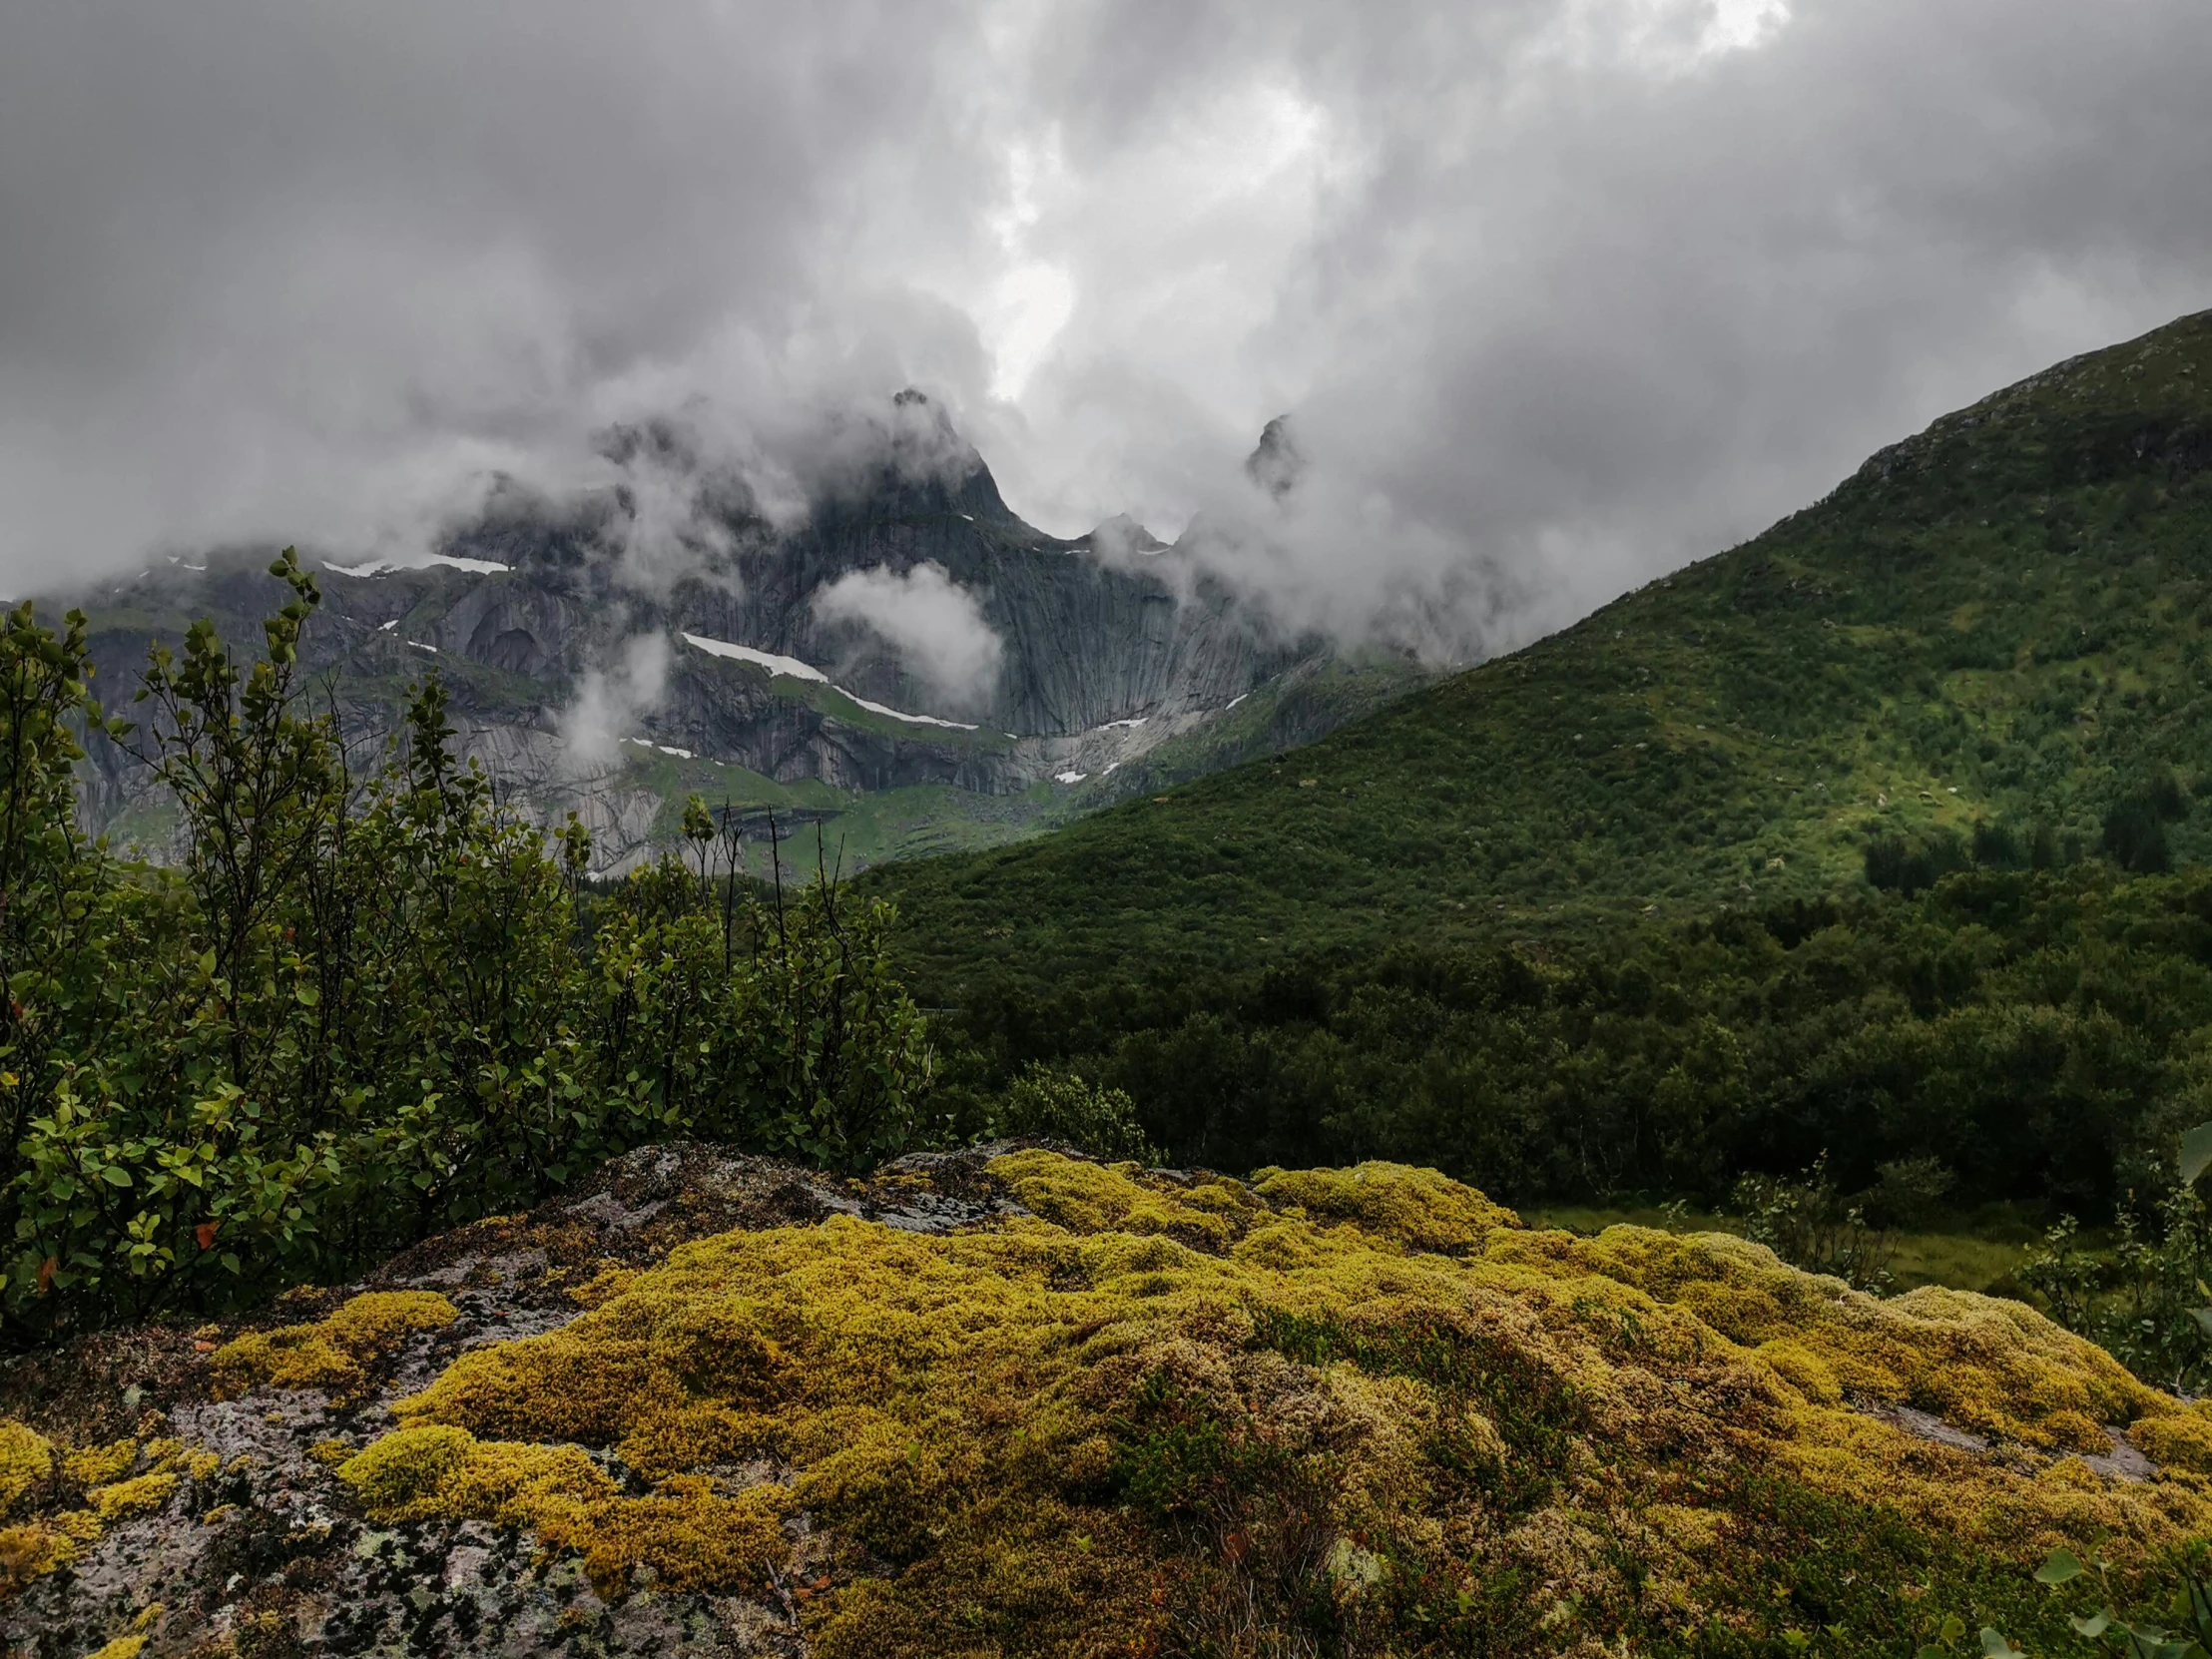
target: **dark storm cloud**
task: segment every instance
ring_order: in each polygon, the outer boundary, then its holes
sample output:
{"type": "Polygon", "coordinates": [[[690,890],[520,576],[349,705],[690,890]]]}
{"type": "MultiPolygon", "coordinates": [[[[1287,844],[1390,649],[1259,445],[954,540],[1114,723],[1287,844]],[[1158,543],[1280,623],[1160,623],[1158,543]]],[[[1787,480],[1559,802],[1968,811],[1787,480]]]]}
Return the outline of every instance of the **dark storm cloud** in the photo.
{"type": "MultiPolygon", "coordinates": [[[[1399,593],[1456,590],[1471,643],[1513,641],[1818,496],[1871,448],[2043,363],[2212,302],[2212,128],[2195,93],[2212,63],[2212,22],[2184,5],[1892,4],[1851,0],[1771,17],[1759,44],[1697,51],[1698,7],[1680,11],[1690,27],[1636,36],[1637,7],[1583,8],[1584,31],[1557,27],[1567,7],[1365,7],[1338,32],[1319,25],[1218,39],[1208,68],[1181,67],[1173,98],[1240,64],[1268,63],[1342,125],[1356,177],[1329,194],[1278,314],[1254,335],[1255,381],[1277,364],[1321,487],[1305,526],[1243,525],[1241,564],[1320,614],[1355,621],[1399,593]]],[[[1224,480],[1260,408],[1212,435],[1209,476],[1224,480]]],[[[1111,74],[1117,127],[1167,115],[1135,106],[1134,77],[1111,74]]],[[[1189,433],[1161,430],[1155,466],[1192,464],[1189,433]]],[[[1061,373],[1126,379],[1126,363],[1070,358],[1061,373]]],[[[1217,511],[1236,515],[1236,491],[1222,487],[1217,511]]]]}
{"type": "MultiPolygon", "coordinates": [[[[638,396],[696,390],[695,369],[723,382],[820,381],[859,353],[858,383],[897,373],[903,338],[944,330],[943,307],[837,292],[850,274],[824,269],[829,230],[863,201],[893,139],[929,138],[935,125],[933,54],[957,47],[960,20],[925,0],[793,8],[772,28],[732,6],[670,4],[634,10],[565,3],[307,6],[221,0],[190,6],[33,2],[0,14],[0,492],[12,505],[0,538],[0,581],[20,585],[81,559],[112,564],[159,544],[235,533],[359,538],[398,529],[488,466],[565,468],[586,451],[577,434],[638,396]]],[[[938,175],[900,181],[910,193],[963,189],[959,144],[937,141],[938,175]]]]}
{"type": "Polygon", "coordinates": [[[0,35],[0,590],[228,535],[402,547],[501,468],[554,484],[587,473],[597,425],[678,408],[774,473],[830,408],[918,381],[948,403],[1022,509],[1065,532],[1125,509],[1167,531],[1202,512],[1210,555],[1301,620],[1411,633],[1445,656],[1508,644],[1819,495],[1867,451],[2042,363],[2212,303],[2212,29],[2198,1],[1885,0],[1495,0],[1488,4],[1168,3],[508,6],[100,5],[13,6],[0,35]],[[1287,514],[1250,492],[1240,465],[1265,419],[1290,408],[1311,464],[1287,514]]]}

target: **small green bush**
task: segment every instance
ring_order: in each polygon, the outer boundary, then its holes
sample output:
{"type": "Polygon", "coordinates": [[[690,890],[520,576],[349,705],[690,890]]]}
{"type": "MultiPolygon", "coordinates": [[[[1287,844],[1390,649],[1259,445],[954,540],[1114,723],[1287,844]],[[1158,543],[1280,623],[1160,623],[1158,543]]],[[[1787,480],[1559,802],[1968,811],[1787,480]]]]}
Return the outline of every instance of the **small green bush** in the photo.
{"type": "Polygon", "coordinates": [[[1155,1162],[1158,1157],[1137,1118],[1135,1103],[1125,1090],[1095,1085],[1073,1071],[1033,1063],[1011,1082],[1000,1101],[992,1127],[997,1135],[1036,1137],[1062,1142],[1103,1158],[1155,1162]]]}

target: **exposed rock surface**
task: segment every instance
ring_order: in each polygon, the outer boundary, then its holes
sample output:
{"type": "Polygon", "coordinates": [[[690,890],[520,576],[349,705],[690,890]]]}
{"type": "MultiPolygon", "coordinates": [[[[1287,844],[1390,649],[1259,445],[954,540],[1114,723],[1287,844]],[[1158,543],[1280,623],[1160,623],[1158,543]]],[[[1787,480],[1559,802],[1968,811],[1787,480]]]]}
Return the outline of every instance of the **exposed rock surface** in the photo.
{"type": "MultiPolygon", "coordinates": [[[[819,783],[849,796],[929,785],[994,799],[1044,786],[1046,803],[1081,785],[1088,805],[1116,798],[1115,772],[1166,745],[1215,728],[1240,704],[1243,718],[1178,763],[1185,775],[1305,740],[1426,676],[1411,660],[1372,659],[1360,694],[1322,700],[1297,693],[1337,652],[1319,635],[1293,636],[1203,572],[1191,549],[1166,546],[1124,518],[1071,541],[1044,535],[1008,509],[981,458],[941,427],[941,454],[924,468],[889,460],[823,485],[797,525],[772,524],[746,490],[635,433],[617,451],[626,479],[650,463],[689,494],[684,541],[644,531],[631,484],[560,501],[510,494],[446,536],[437,565],[404,567],[314,559],[325,599],[302,645],[370,759],[393,722],[403,685],[433,665],[448,679],[462,745],[542,819],[579,810],[600,840],[603,867],[624,866],[672,835],[662,808],[675,789],[749,795],[746,782],[701,771],[716,764],[785,786],[819,783]],[[819,603],[839,578],[867,578],[894,591],[917,576],[956,589],[997,643],[996,664],[967,679],[932,672],[929,651],[819,603]],[[564,741],[562,721],[601,675],[596,744],[564,741]],[[665,670],[626,680],[626,648],[643,636],[667,643],[665,670]],[[682,781],[634,777],[653,758],[684,761],[682,781]],[[798,664],[787,673],[726,648],[798,664]]],[[[263,551],[171,560],[98,590],[55,596],[91,611],[99,690],[114,702],[133,685],[153,639],[176,646],[191,618],[211,615],[227,638],[251,648],[276,595],[263,551]]],[[[105,744],[97,745],[87,811],[97,828],[123,827],[159,853],[162,829],[140,767],[105,744]]]]}

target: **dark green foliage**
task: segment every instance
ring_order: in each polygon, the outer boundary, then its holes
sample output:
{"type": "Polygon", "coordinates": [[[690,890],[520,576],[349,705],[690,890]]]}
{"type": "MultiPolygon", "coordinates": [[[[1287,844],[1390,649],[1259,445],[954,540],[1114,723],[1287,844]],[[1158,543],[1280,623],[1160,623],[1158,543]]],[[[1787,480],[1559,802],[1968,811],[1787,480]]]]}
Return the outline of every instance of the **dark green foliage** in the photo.
{"type": "Polygon", "coordinates": [[[2105,814],[2102,823],[2102,846],[2107,855],[2122,869],[2141,872],[2164,871],[2172,865],[2165,825],[2185,819],[2188,811],[2187,800],[2172,773],[2163,769],[2149,783],[2121,798],[2105,814]]]}
{"type": "Polygon", "coordinates": [[[919,1016],[887,969],[885,907],[848,901],[824,877],[800,894],[743,898],[702,846],[696,871],[671,858],[596,896],[583,890],[589,839],[573,821],[550,838],[500,806],[482,772],[453,763],[443,689],[435,675],[412,695],[403,750],[370,779],[352,778],[333,719],[307,711],[295,678],[299,632],[317,603],[313,583],[288,555],[272,568],[290,590],[261,659],[244,666],[205,624],[189,632],[181,661],[157,649],[139,699],[149,717],[135,739],[182,820],[181,868],[124,864],[75,830],[72,722],[101,720],[87,696],[82,619],[57,636],[16,612],[0,640],[0,954],[9,992],[0,1029],[0,1238],[7,1241],[0,1333],[15,1344],[118,1318],[236,1305],[304,1279],[336,1279],[436,1228],[525,1205],[614,1153],[652,1138],[711,1136],[839,1168],[868,1168],[908,1145],[932,1067],[919,1016]]]}
{"type": "Polygon", "coordinates": [[[2200,884],[2212,824],[2185,781],[2212,776],[2212,312],[2039,375],[1877,455],[1826,499],[1746,544],[1630,594],[1573,628],[1409,698],[1305,748],[1115,809],[1022,847],[871,871],[911,924],[900,940],[920,1000],[940,1007],[961,1087],[983,1097],[1034,1061],[1073,1066],[1127,1092],[1171,1158],[1230,1167],[1384,1156],[1437,1165],[1514,1200],[1680,1193],[1720,1199],[1743,1169],[1789,1175],[1830,1149],[1841,1191],[1865,1190],[1882,1164],[1929,1158],[1955,1174],[1961,1201],[2014,1196],[2107,1216],[2194,1108],[2208,1004],[2200,884]]]}
{"type": "Polygon", "coordinates": [[[1112,1160],[1156,1161],[1157,1153],[1147,1139],[1131,1097],[1121,1089],[1100,1087],[1074,1072],[1031,1063],[984,1109],[979,1123],[968,1128],[962,1139],[992,1140],[1008,1137],[1035,1137],[1072,1146],[1095,1156],[1112,1160]]]}
{"type": "MultiPolygon", "coordinates": [[[[1942,876],[1969,865],[1968,851],[1954,831],[1939,828],[1924,837],[1913,838],[1893,833],[1879,835],[1869,844],[1865,857],[1866,882],[1875,887],[1915,893],[1934,885],[1942,876]]],[[[1992,835],[1985,837],[1977,830],[1976,841],[1999,856],[2008,849],[1992,835]]]]}
{"type": "Polygon", "coordinates": [[[1676,1194],[1721,1201],[1744,1170],[1794,1176],[1827,1152],[1829,1179],[1886,1228],[1926,1222],[1892,1178],[1909,1167],[1961,1203],[2015,1198],[2106,1219],[2130,1189],[2155,1190],[2181,1128],[2206,1116],[2205,1034],[2212,1029],[2212,874],[2131,877],[2091,864],[2054,872],[1966,869],[1914,896],[1865,890],[1690,923],[1622,922],[1602,938],[1307,951],[1216,973],[1154,971],[1043,986],[1006,972],[969,985],[959,1010],[939,1016],[958,1088],[983,1099],[1034,1061],[1073,1069],[1130,1094],[1146,1134],[1175,1162],[1231,1169],[1344,1163],[1372,1156],[1436,1165],[1511,1203],[1676,1194]]]}
{"type": "MultiPolygon", "coordinates": [[[[1730,1210],[1745,1219],[1745,1237],[1772,1247],[1783,1260],[1808,1270],[1841,1278],[1858,1290],[1883,1291],[1891,1284],[1887,1266],[1896,1246],[1891,1231],[1868,1221],[1868,1196],[1855,1202],[1839,1194],[1828,1175],[1826,1154],[1799,1178],[1746,1174],[1731,1193],[1730,1210]]],[[[1949,1185],[1948,1173],[1932,1160],[1910,1160],[1884,1166],[1885,1184],[1941,1191],[1949,1185]],[[1908,1172],[1927,1172],[1919,1182],[1908,1172]]]]}

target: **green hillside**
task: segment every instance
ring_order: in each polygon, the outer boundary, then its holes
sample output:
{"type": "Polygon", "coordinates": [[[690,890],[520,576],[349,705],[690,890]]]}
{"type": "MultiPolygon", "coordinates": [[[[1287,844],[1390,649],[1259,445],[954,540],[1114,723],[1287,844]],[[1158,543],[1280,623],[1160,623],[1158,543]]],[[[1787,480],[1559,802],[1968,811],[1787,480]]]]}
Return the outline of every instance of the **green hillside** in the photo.
{"type": "MultiPolygon", "coordinates": [[[[2188,915],[2191,878],[2149,879],[2211,854],[2212,724],[2204,657],[2212,609],[2212,312],[2035,375],[1874,457],[1826,499],[1745,544],[1629,594],[1571,629],[1396,704],[1314,745],[1119,808],[1022,846],[881,871],[874,884],[900,902],[913,973],[974,1065],[993,1074],[1028,1057],[1071,1058],[1128,1084],[1173,1148],[1225,1160],[1366,1153],[1437,1157],[1514,1196],[1610,1185],[1713,1186],[1734,1159],[1793,1159],[1911,1090],[1891,1079],[1827,1110],[1773,1096],[1762,1125],[1678,1168],[1639,1150],[1613,1178],[1500,1165],[1479,1124],[1518,1147],[1530,1139],[1465,1094],[1499,1086],[1502,1036],[1442,1035],[1438,1019],[1637,1005],[1617,981],[1632,962],[1677,1000],[1644,1017],[1673,1032],[1648,1059],[1658,1076],[1683,1063],[1682,1033],[1711,1018],[1756,1073],[1761,1043],[1801,1012],[1833,1029],[1771,1060],[1792,1082],[1899,998],[1922,1026],[1969,1005],[2113,1018],[2113,997],[2082,999],[2079,960],[2052,982],[2012,984],[2035,951],[2146,948],[2135,915],[2188,915]],[[1343,1077],[1295,1108],[1303,1084],[1271,1083],[1271,1103],[1224,1104],[1253,1087],[1199,1082],[1209,1065],[1264,1070],[1325,1036],[1355,1073],[1386,1051],[1430,1068],[1464,1058],[1471,1080],[1416,1133],[1405,1125],[1410,1076],[1343,1077]],[[1140,1051],[1210,1018],[1241,1040],[1265,1028],[1274,1060],[1214,1049],[1146,1059],[1140,1051]],[[1387,984],[1427,1011],[1345,1035],[1361,996],[1387,984]],[[1979,929],[1946,977],[1912,966],[1979,929]],[[1851,962],[1812,974],[1807,949],[1851,962]]],[[[2065,1174],[2049,1157],[1995,1159],[1956,1147],[1936,1152],[1988,1191],[2034,1190],[2065,1174]]],[[[1591,1086],[1561,1081],[1591,1032],[1561,1028],[1543,1057],[1520,1059],[1528,1094],[1590,1100],[1591,1086]]],[[[2062,1162],[2085,1190],[2113,1191],[2111,1109],[2062,1162]]],[[[2154,999],[2173,1030],[2197,1030],[2190,989],[2165,986],[2154,999]]],[[[2117,1115],[2139,1125],[2181,1086],[2163,1073],[2117,1115]]],[[[2048,1092],[2049,1054],[2019,1064],[2048,1092]]],[[[2163,1066],[2179,1037],[2144,1038],[2163,1066]]],[[[1607,1088],[1629,1063],[1610,1051],[1607,1088]]]]}

